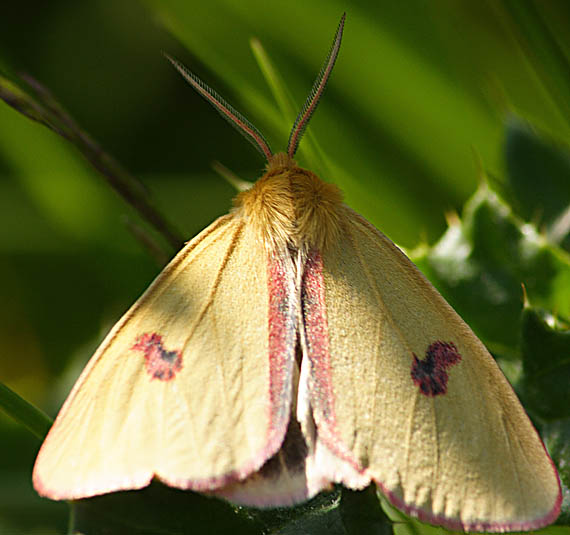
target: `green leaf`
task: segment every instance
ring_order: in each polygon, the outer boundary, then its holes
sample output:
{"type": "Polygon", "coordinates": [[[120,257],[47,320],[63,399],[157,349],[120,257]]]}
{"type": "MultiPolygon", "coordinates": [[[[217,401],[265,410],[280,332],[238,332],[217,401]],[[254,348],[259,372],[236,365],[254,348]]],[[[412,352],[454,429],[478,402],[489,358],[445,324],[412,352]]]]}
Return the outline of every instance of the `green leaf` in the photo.
{"type": "Polygon", "coordinates": [[[352,535],[345,530],[343,519],[339,509],[340,491],[323,493],[306,503],[296,507],[263,510],[234,506],[224,501],[187,491],[170,488],[158,483],[153,483],[147,488],[137,491],[119,492],[74,502],[73,528],[86,535],[104,533],[108,535],[161,534],[195,534],[214,533],[218,535],[281,535],[308,533],[312,535],[352,535]]]}
{"type": "Polygon", "coordinates": [[[331,493],[323,493],[306,503],[293,508],[285,508],[274,510],[270,510],[260,513],[265,517],[267,525],[275,526],[266,530],[269,535],[296,535],[300,534],[321,535],[349,535],[344,524],[339,505],[341,498],[340,489],[336,489],[331,493]]]}
{"type": "Polygon", "coordinates": [[[566,145],[558,144],[538,135],[530,126],[512,117],[507,123],[505,152],[508,183],[511,198],[514,202],[514,208],[523,219],[536,221],[540,226],[546,226],[546,234],[549,240],[570,250],[570,151],[566,145]]]}
{"type": "Polygon", "coordinates": [[[0,382],[0,409],[17,421],[23,425],[42,441],[52,424],[52,420],[42,411],[24,399],[4,384],[0,382]]]}
{"type": "Polygon", "coordinates": [[[504,357],[516,358],[519,354],[519,320],[522,307],[522,287],[523,283],[532,303],[550,310],[556,310],[562,317],[570,317],[570,256],[544,239],[532,225],[524,223],[513,214],[508,206],[485,184],[481,184],[478,190],[466,204],[461,219],[453,219],[444,235],[431,249],[423,249],[413,258],[420,268],[494,353],[504,357]]]}
{"type": "Polygon", "coordinates": [[[342,496],[340,504],[340,512],[347,535],[358,535],[362,534],[373,535],[392,535],[392,523],[382,509],[373,484],[365,489],[360,491],[353,491],[342,488],[342,496]]]}
{"type": "Polygon", "coordinates": [[[438,527],[427,524],[407,515],[390,504],[386,498],[378,490],[378,497],[385,513],[393,524],[393,529],[394,535],[444,535],[451,532],[442,527],[438,527]]]}
{"type": "Polygon", "coordinates": [[[557,325],[553,317],[540,309],[525,306],[522,315],[522,341],[521,345],[523,369],[523,374],[521,380],[521,396],[527,408],[546,420],[570,418],[570,328],[566,325],[557,325]]]}
{"type": "Polygon", "coordinates": [[[261,534],[261,525],[254,519],[240,513],[240,509],[219,500],[194,493],[177,490],[156,483],[142,490],[114,493],[74,502],[73,528],[78,532],[86,535],[105,534],[137,535],[142,534],[188,534],[215,533],[223,535],[261,534]]]}

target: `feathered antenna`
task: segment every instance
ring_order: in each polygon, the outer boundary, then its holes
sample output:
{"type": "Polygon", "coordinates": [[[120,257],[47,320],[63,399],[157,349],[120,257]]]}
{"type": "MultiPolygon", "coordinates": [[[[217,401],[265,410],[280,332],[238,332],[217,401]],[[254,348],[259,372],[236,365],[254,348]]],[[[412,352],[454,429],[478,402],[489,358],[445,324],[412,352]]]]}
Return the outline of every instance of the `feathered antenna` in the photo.
{"type": "Polygon", "coordinates": [[[308,123],[318,104],[325,88],[333,68],[340,48],[346,13],[343,13],[329,53],[300,112],[297,117],[290,134],[287,151],[289,156],[293,158],[301,138],[306,128],[308,123]]]}
{"type": "Polygon", "coordinates": [[[269,161],[273,155],[268,143],[264,137],[255,126],[227,102],[214,90],[180,63],[165,53],[165,56],[186,80],[191,84],[194,89],[216,108],[217,111],[235,128],[269,161]]]}

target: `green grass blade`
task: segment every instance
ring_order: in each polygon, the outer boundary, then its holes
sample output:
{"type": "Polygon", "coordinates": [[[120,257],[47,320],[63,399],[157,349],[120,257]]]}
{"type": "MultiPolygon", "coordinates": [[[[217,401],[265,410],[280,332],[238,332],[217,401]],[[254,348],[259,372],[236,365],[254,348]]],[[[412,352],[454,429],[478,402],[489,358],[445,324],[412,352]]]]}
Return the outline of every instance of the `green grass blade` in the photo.
{"type": "Polygon", "coordinates": [[[43,440],[53,422],[45,413],[24,399],[4,384],[0,382],[0,408],[7,414],[15,420],[23,425],[35,435],[39,438],[43,440]]]}

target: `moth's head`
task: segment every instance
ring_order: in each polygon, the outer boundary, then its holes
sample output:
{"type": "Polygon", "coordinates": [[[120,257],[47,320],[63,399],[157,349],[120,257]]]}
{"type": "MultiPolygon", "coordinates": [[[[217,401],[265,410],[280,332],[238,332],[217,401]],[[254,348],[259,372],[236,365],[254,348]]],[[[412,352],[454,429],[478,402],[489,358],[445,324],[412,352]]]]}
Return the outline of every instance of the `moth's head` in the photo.
{"type": "Polygon", "coordinates": [[[269,252],[284,252],[293,249],[306,253],[312,249],[323,251],[337,240],[340,229],[342,202],[342,194],[338,186],[322,181],[315,173],[300,167],[287,153],[279,153],[270,157],[265,174],[248,190],[240,193],[234,200],[235,213],[243,216],[262,239],[269,252]]]}

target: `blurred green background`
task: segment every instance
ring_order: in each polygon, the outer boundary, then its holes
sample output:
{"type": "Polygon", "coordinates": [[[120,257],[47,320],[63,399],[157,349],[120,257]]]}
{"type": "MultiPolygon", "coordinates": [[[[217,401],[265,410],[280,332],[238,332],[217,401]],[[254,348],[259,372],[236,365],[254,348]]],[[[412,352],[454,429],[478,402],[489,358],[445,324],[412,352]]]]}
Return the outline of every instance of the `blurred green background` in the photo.
{"type": "MultiPolygon", "coordinates": [[[[265,165],[255,150],[188,87],[160,53],[164,51],[182,61],[244,113],[266,135],[274,151],[284,150],[292,120],[281,115],[251,51],[250,38],[258,37],[300,108],[326,55],[342,11],[348,12],[344,40],[330,84],[309,128],[326,156],[324,165],[314,170],[343,188],[347,202],[403,247],[434,243],[446,229],[445,213],[459,210],[476,188],[482,166],[494,187],[522,205],[507,178],[505,125],[516,115],[554,144],[568,142],[570,130],[568,106],[570,2],[560,1],[347,1],[311,0],[302,3],[225,0],[86,1],[54,0],[47,2],[9,3],[0,16],[0,70],[9,78],[25,72],[41,82],[94,139],[145,184],[160,211],[187,240],[231,206],[232,188],[211,171],[211,162],[217,159],[245,179],[256,180],[265,165]]],[[[160,270],[160,266],[128,229],[133,224],[145,227],[133,209],[120,199],[71,144],[0,102],[0,380],[54,417],[82,367],[107,331],[160,270]]],[[[0,412],[0,533],[63,533],[67,522],[67,506],[39,499],[31,487],[30,473],[40,441],[0,412]]],[[[545,213],[522,208],[520,216],[540,224],[545,213]]],[[[169,257],[175,252],[156,236],[169,257]]],[[[306,164],[311,156],[300,151],[299,161],[306,164]]]]}

